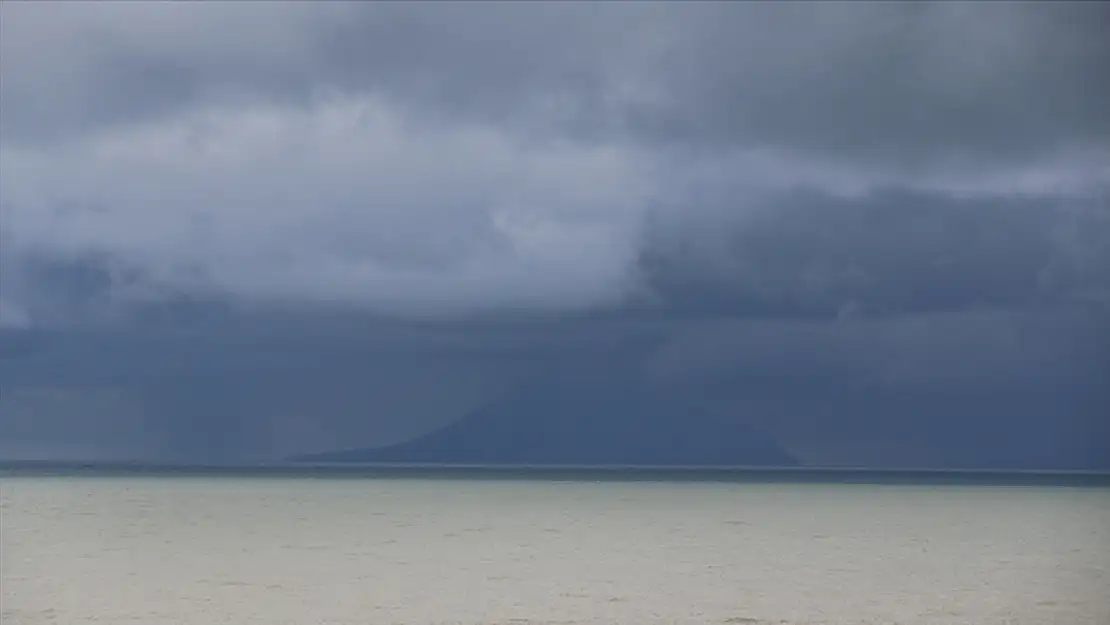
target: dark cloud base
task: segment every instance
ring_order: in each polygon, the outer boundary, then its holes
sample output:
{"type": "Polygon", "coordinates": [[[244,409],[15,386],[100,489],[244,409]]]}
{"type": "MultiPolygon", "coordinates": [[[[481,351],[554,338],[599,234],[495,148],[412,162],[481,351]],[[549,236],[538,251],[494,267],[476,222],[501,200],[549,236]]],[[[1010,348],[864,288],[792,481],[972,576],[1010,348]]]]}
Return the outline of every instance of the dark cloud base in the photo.
{"type": "Polygon", "coordinates": [[[805,465],[1001,469],[1109,469],[1110,465],[1110,115],[1110,12],[1106,3],[945,3],[928,4],[604,3],[587,10],[571,3],[404,4],[291,3],[83,4],[0,2],[0,458],[136,459],[194,463],[265,461],[338,449],[403,443],[498,406],[579,446],[596,409],[623,423],[647,420],[659,446],[683,434],[667,402],[721,419],[719,433],[761,432],[805,465]],[[551,413],[562,396],[575,397],[575,422],[551,413]]]}

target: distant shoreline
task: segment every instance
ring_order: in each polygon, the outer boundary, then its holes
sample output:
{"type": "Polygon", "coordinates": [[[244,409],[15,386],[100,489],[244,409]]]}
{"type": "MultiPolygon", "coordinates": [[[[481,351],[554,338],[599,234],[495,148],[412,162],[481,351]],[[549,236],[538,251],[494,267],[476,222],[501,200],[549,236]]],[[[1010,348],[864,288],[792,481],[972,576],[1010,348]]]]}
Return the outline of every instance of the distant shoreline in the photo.
{"type": "Polygon", "coordinates": [[[723,482],[906,485],[969,485],[1110,487],[1110,472],[1082,471],[899,469],[880,469],[835,467],[607,466],[394,464],[333,463],[226,464],[215,465],[121,462],[0,461],[0,479],[26,477],[104,477],[121,476],[180,477],[198,476],[229,477],[381,478],[599,481],[723,482]]]}

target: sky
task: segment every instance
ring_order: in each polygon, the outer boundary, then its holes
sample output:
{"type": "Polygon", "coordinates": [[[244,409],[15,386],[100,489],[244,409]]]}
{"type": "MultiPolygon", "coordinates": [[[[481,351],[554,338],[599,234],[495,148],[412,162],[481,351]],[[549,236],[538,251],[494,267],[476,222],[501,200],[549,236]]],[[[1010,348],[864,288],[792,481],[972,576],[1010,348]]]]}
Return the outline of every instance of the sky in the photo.
{"type": "Polygon", "coordinates": [[[1110,431],[1110,163],[1110,7],[1102,3],[586,3],[10,2],[0,3],[0,457],[241,461],[397,442],[446,424],[513,391],[526,378],[620,371],[758,426],[808,463],[844,465],[974,465],[984,444],[1007,447],[1006,463],[1103,462],[1093,441],[1110,431]]]}

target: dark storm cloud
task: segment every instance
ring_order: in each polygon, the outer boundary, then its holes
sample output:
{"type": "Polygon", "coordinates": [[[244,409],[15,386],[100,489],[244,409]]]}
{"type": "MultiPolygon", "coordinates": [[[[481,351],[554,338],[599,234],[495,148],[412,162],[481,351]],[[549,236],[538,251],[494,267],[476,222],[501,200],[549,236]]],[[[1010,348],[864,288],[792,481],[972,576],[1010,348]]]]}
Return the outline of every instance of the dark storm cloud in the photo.
{"type": "MultiPolygon", "coordinates": [[[[738,219],[722,216],[699,223],[672,216],[652,222],[639,262],[642,276],[662,308],[691,313],[724,312],[752,316],[802,316],[832,318],[846,314],[892,315],[919,312],[1035,308],[1082,301],[1105,308],[1110,301],[1110,208],[1097,204],[1074,209],[1065,198],[986,197],[956,198],[942,194],[886,189],[862,197],[844,198],[804,191],[781,194],[738,219]]],[[[725,197],[717,210],[726,214],[735,210],[725,197]]]]}
{"type": "Polygon", "coordinates": [[[1031,463],[1040,466],[1092,465],[1094,453],[1083,445],[1105,432],[1110,266],[1110,40],[1107,7],[1100,3],[433,3],[0,3],[0,455],[94,455],[213,460],[254,459],[401,439],[494,401],[527,377],[550,375],[554,385],[632,376],[760,426],[800,457],[837,464],[1031,463]]]}
{"type": "Polygon", "coordinates": [[[289,455],[399,440],[456,419],[530,381],[543,389],[593,388],[606,380],[630,380],[764,430],[807,461],[836,464],[868,463],[877,466],[997,466],[1025,455],[1036,467],[1093,466],[1103,461],[1084,446],[1106,431],[1105,409],[1110,401],[1104,386],[1110,335],[1105,316],[1075,311],[1040,314],[997,312],[912,315],[883,320],[847,319],[836,322],[734,319],[664,320],[637,324],[624,320],[498,324],[482,328],[468,323],[425,326],[299,315],[281,320],[259,318],[213,325],[203,332],[6,333],[0,341],[0,451],[83,444],[87,453],[196,461],[273,460],[289,455]],[[104,429],[88,428],[89,419],[103,420],[104,429]],[[997,440],[983,448],[983,436],[997,440]]]}
{"type": "Polygon", "coordinates": [[[661,107],[647,109],[641,122],[649,133],[679,142],[704,141],[725,148],[753,145],[821,153],[830,157],[920,167],[947,160],[975,169],[994,161],[1039,159],[1058,150],[1084,148],[1106,153],[1110,122],[1105,112],[1110,106],[1110,37],[1110,10],[1102,3],[1004,3],[774,4],[720,3],[688,12],[693,22],[661,76],[668,96],[661,107]]]}
{"type": "Polygon", "coordinates": [[[9,18],[5,134],[19,138],[56,129],[157,115],[223,98],[265,98],[306,104],[326,90],[378,93],[448,118],[474,117],[499,124],[522,115],[539,126],[572,122],[687,142],[816,150],[836,156],[916,161],[947,155],[983,158],[1013,153],[1034,158],[1071,144],[1105,150],[1110,124],[1103,113],[1110,105],[1108,10],[1099,3],[777,4],[743,3],[610,4],[587,8],[566,3],[531,3],[525,6],[495,2],[446,6],[352,3],[177,7],[66,6],[67,15],[35,7],[8,7],[9,18]]]}
{"type": "Polygon", "coordinates": [[[696,398],[733,418],[755,423],[808,462],[863,466],[1034,467],[1106,467],[1110,456],[1110,396],[1104,383],[1110,367],[1110,326],[1104,313],[1078,312],[1038,314],[999,312],[927,314],[880,320],[844,320],[835,324],[797,321],[701,320],[680,324],[670,341],[645,360],[645,373],[653,383],[696,398]]]}
{"type": "MultiPolygon", "coordinates": [[[[109,263],[131,291],[218,293],[251,299],[348,303],[401,314],[507,309],[576,310],[607,307],[643,294],[641,259],[668,255],[642,234],[645,217],[666,209],[672,222],[724,220],[717,229],[745,222],[735,213],[777,211],[778,196],[803,187],[834,193],[904,187],[935,195],[923,209],[954,228],[944,196],[971,190],[992,206],[1020,193],[1090,199],[1105,189],[1107,172],[1107,10],[1098,3],[1037,5],[969,3],[865,5],[739,3],[607,4],[539,3],[418,4],[340,3],[50,4],[10,3],[3,6],[0,233],[5,239],[5,284],[0,300],[5,325],[26,325],[37,278],[19,277],[23,260],[47,256],[109,263]],[[723,212],[698,197],[731,193],[733,206],[723,212]]],[[[851,229],[852,202],[832,202],[828,228],[851,229]]],[[[1042,242],[1021,234],[1032,256],[1043,255],[1042,242]]]]}
{"type": "Polygon", "coordinates": [[[366,92],[402,100],[406,104],[460,119],[475,117],[500,123],[518,112],[546,114],[541,101],[560,94],[577,102],[602,99],[605,73],[623,60],[616,55],[624,47],[636,49],[648,44],[641,34],[622,44],[613,36],[659,12],[641,7],[598,6],[587,10],[564,3],[532,3],[527,7],[504,3],[441,5],[354,2],[348,3],[149,7],[102,3],[94,8],[67,4],[65,13],[33,7],[8,8],[6,120],[3,127],[10,138],[32,141],[61,133],[80,133],[101,125],[179,114],[181,110],[229,99],[245,106],[259,99],[305,106],[328,92],[366,92]],[[53,47],[45,50],[43,39],[51,40],[53,47]]]}
{"type": "Polygon", "coordinates": [[[523,379],[587,359],[595,367],[628,360],[627,354],[640,355],[659,341],[657,330],[643,324],[606,322],[583,325],[556,320],[449,324],[373,320],[364,316],[310,311],[286,315],[269,310],[216,319],[190,329],[149,326],[90,332],[82,330],[0,331],[0,459],[12,449],[42,449],[65,444],[81,445],[92,458],[105,453],[187,461],[277,460],[289,455],[361,444],[374,445],[416,434],[456,418],[504,393],[523,379]],[[105,428],[92,433],[81,424],[82,440],[70,441],[69,424],[102,421],[105,428]]]}

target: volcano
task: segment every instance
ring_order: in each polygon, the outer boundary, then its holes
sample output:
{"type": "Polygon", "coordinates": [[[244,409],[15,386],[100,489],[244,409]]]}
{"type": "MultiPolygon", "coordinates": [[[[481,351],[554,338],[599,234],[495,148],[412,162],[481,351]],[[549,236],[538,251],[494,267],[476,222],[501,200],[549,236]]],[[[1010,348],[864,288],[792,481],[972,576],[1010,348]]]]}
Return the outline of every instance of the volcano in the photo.
{"type": "Polygon", "coordinates": [[[734,416],[704,411],[689,401],[673,398],[639,381],[617,381],[606,375],[593,380],[558,381],[544,380],[524,385],[511,394],[435,431],[392,446],[321,453],[294,458],[299,462],[336,463],[411,463],[483,465],[669,466],[710,467],[739,466],[796,466],[798,461],[769,437],[734,416]]]}

